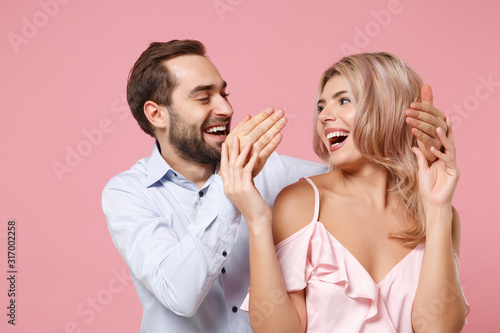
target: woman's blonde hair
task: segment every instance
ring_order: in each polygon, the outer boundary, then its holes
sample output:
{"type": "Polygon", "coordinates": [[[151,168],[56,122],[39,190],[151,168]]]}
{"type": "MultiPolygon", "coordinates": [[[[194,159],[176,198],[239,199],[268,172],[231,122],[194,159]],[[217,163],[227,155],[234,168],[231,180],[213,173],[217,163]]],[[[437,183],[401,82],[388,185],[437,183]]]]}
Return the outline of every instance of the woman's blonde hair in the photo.
{"type": "MultiPolygon", "coordinates": [[[[344,79],[349,96],[356,110],[356,114],[353,131],[351,135],[355,144],[363,156],[372,162],[382,166],[387,169],[389,178],[388,191],[398,192],[401,196],[402,202],[406,207],[407,221],[415,221],[418,223],[408,223],[408,228],[389,236],[400,239],[408,246],[415,245],[425,240],[425,228],[422,216],[422,208],[418,188],[418,171],[417,162],[411,148],[417,145],[417,141],[406,122],[405,111],[412,102],[421,102],[421,96],[422,80],[416,72],[395,55],[384,52],[379,53],[363,53],[345,57],[325,71],[322,76],[318,87],[317,102],[327,82],[335,75],[341,75],[344,79]]],[[[315,129],[313,143],[316,154],[332,166],[329,160],[329,152],[315,129]]],[[[315,112],[314,126],[316,126],[319,112],[315,112]]]]}

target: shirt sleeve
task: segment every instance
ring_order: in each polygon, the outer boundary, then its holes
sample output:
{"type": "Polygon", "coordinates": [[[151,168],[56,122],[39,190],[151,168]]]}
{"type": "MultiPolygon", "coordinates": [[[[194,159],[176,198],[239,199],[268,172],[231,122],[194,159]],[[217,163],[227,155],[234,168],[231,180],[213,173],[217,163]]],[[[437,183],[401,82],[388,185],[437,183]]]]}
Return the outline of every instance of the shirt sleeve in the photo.
{"type": "Polygon", "coordinates": [[[102,204],[112,238],[134,277],[148,288],[163,305],[178,315],[189,317],[194,315],[218,276],[235,242],[241,215],[224,194],[221,177],[215,175],[199,207],[191,214],[182,215],[172,206],[174,193],[161,193],[167,197],[161,200],[151,195],[139,181],[130,180],[119,174],[106,185],[102,195],[102,204]],[[159,214],[157,206],[162,210],[159,214]]]}
{"type": "Polygon", "coordinates": [[[285,186],[287,186],[298,181],[301,177],[308,177],[317,175],[322,174],[328,171],[328,167],[326,165],[296,158],[288,156],[280,155],[276,154],[275,158],[270,159],[271,162],[274,163],[277,170],[281,170],[285,182],[285,186]]]}

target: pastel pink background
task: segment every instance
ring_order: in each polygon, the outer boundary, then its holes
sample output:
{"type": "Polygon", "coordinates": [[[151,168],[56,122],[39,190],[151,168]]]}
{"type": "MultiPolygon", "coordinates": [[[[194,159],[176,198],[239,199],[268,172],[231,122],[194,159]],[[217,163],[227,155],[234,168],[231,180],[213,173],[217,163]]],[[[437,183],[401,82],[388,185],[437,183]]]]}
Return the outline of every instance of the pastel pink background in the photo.
{"type": "Polygon", "coordinates": [[[362,51],[389,50],[407,60],[435,90],[435,106],[454,115],[456,142],[462,175],[454,201],[462,219],[461,276],[462,285],[472,309],[464,332],[491,332],[499,330],[498,301],[500,294],[500,227],[498,214],[500,178],[499,133],[500,76],[499,3],[491,0],[438,2],[431,0],[295,1],[276,0],[90,1],[46,0],[12,1],[2,0],[0,13],[1,31],[1,149],[2,153],[0,231],[0,332],[139,332],[142,309],[131,281],[122,276],[127,267],[112,243],[101,208],[100,196],[103,187],[110,178],[151,153],[154,141],[142,132],[130,114],[124,98],[127,75],[134,62],[150,42],[189,38],[200,39],[207,47],[209,56],[229,83],[230,99],[236,111],[235,123],[247,113],[254,114],[269,105],[286,109],[289,121],[279,153],[317,160],[311,149],[312,118],[315,90],[321,72],[344,54],[341,47],[353,46],[362,51]],[[17,220],[17,326],[7,325],[6,236],[9,219],[17,220]],[[77,150],[86,155],[67,164],[68,150],[77,150]],[[68,168],[58,175],[53,169],[56,163],[68,168]],[[93,132],[93,143],[85,136],[93,132]],[[483,80],[496,82],[487,87],[483,80]]]}

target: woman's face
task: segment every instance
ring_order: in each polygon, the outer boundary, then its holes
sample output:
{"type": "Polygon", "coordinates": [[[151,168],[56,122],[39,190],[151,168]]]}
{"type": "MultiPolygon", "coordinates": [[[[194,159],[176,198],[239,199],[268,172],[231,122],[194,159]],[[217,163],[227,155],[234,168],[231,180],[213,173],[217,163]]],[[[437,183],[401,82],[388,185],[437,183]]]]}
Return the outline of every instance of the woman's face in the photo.
{"type": "Polygon", "coordinates": [[[343,169],[354,165],[363,159],[363,157],[352,140],[351,133],[353,129],[356,111],[347,92],[346,86],[342,75],[335,75],[327,82],[317,103],[317,110],[318,114],[317,129],[318,134],[330,155],[330,160],[335,167],[343,169]]]}

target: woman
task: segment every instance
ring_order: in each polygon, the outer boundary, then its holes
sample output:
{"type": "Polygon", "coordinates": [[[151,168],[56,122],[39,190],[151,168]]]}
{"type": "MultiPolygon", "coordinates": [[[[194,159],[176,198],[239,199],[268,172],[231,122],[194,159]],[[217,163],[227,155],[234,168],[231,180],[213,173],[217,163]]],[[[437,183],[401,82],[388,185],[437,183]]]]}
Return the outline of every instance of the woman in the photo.
{"type": "Polygon", "coordinates": [[[257,154],[248,159],[249,144],[239,152],[239,145],[223,146],[221,168],[226,193],[246,218],[249,228],[250,264],[251,275],[249,306],[250,320],[255,332],[453,332],[462,330],[469,309],[458,282],[458,259],[460,244],[460,223],[458,215],[450,204],[459,176],[450,119],[447,117],[448,134],[438,127],[437,134],[445,148],[442,152],[432,148],[432,153],[438,158],[430,167],[405,121],[405,106],[419,101],[422,82],[418,75],[397,57],[388,53],[365,53],[344,58],[325,72],[320,81],[315,119],[316,131],[314,143],[316,153],[331,165],[331,172],[302,180],[284,189],[277,198],[272,212],[253,185],[251,173],[257,154]]]}

